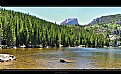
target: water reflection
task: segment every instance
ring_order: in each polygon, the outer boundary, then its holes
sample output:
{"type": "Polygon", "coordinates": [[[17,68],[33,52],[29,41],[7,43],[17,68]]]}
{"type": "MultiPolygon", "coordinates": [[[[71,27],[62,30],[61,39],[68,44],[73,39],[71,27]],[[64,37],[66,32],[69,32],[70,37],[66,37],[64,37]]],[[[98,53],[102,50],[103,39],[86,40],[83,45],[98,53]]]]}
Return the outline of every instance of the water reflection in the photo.
{"type": "Polygon", "coordinates": [[[0,53],[8,53],[14,55],[15,55],[17,60],[15,61],[8,62],[4,63],[0,63],[0,69],[106,69],[113,68],[111,69],[121,68],[121,53],[121,49],[113,49],[97,48],[78,48],[74,47],[72,48],[55,48],[39,49],[16,49],[18,50],[12,49],[8,49],[0,50],[0,53]],[[65,59],[74,61],[76,62],[70,63],[61,63],[59,62],[60,58],[65,58],[65,59]]]}
{"type": "Polygon", "coordinates": [[[115,61],[114,57],[115,59],[115,51],[114,50],[116,49],[109,49],[109,63],[113,63],[115,61]]]}

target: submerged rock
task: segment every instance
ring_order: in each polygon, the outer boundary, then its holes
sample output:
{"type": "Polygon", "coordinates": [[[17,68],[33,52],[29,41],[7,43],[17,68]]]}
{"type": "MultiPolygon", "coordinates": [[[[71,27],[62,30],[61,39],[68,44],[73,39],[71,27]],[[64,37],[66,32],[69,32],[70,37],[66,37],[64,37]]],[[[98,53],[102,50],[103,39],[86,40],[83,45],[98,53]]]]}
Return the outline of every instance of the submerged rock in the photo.
{"type": "Polygon", "coordinates": [[[8,54],[0,54],[0,62],[6,62],[10,60],[16,60],[16,57],[12,55],[8,54]]]}

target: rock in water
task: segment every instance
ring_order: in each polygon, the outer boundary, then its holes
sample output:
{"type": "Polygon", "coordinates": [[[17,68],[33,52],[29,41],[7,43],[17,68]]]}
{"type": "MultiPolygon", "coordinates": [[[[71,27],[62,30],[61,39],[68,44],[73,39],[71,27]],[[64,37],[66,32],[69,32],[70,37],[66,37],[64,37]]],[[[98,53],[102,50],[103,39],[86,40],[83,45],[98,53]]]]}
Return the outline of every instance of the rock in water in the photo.
{"type": "Polygon", "coordinates": [[[62,63],[71,63],[75,61],[71,60],[68,60],[61,58],[60,61],[62,63]]]}
{"type": "Polygon", "coordinates": [[[8,54],[0,54],[0,62],[6,62],[10,60],[16,60],[16,57],[12,55],[8,54]]]}
{"type": "Polygon", "coordinates": [[[65,59],[61,58],[60,61],[61,63],[65,63],[66,62],[65,59]]]}

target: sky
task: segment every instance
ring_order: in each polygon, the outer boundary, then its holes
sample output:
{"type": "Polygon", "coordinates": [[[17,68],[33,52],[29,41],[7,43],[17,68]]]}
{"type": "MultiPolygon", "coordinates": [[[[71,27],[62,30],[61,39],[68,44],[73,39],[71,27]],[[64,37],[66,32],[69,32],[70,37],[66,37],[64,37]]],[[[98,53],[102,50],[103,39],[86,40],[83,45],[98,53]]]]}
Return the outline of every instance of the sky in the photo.
{"type": "Polygon", "coordinates": [[[80,25],[85,25],[89,23],[95,19],[99,17],[108,15],[121,14],[121,7],[0,7],[3,8],[11,10],[18,11],[24,13],[30,13],[28,14],[36,16],[42,19],[44,19],[51,22],[59,24],[63,21],[68,18],[77,18],[80,25]]]}

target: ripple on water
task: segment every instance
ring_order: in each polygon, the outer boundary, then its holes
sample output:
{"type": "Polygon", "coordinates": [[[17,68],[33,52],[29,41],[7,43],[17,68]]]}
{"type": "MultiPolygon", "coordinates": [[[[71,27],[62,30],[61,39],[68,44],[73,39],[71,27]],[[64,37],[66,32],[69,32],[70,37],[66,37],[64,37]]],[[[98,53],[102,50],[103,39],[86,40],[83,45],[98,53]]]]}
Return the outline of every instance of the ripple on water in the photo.
{"type": "Polygon", "coordinates": [[[42,50],[44,49],[38,50],[36,49],[35,51],[31,49],[32,50],[15,50],[11,49],[7,50],[8,49],[4,50],[0,50],[0,53],[8,53],[12,54],[16,56],[17,60],[13,62],[0,63],[0,69],[98,69],[96,68],[100,69],[107,68],[105,69],[114,68],[121,68],[121,57],[120,59],[121,55],[121,50],[119,49],[107,49],[101,48],[103,49],[99,48],[98,49],[96,48],[67,48],[65,49],[61,48],[63,49],[62,51],[60,50],[54,49],[50,48],[52,49],[48,49],[42,50]],[[64,58],[69,60],[73,60],[77,62],[71,63],[60,63],[60,58],[64,58]]]}

